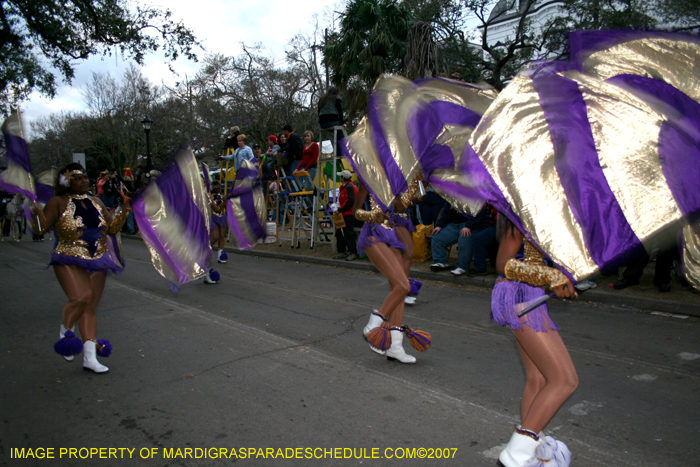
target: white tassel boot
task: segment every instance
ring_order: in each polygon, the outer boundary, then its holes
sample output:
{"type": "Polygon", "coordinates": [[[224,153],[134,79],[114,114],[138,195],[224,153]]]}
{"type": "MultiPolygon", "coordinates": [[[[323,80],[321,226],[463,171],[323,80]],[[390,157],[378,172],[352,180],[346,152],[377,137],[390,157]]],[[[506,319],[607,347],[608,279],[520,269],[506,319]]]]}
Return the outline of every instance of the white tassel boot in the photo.
{"type": "MultiPolygon", "coordinates": [[[[367,334],[374,329],[380,327],[385,320],[381,314],[377,310],[373,310],[370,316],[368,323],[363,330],[363,335],[367,334]]],[[[374,352],[382,356],[386,355],[386,351],[373,346],[369,343],[369,348],[374,352]]]]}
{"type": "MultiPolygon", "coordinates": [[[[74,332],[75,328],[75,323],[74,326],[70,329],[68,329],[64,327],[63,322],[60,326],[60,328],[59,339],[63,339],[65,337],[65,333],[69,330],[73,332],[74,332]]],[[[63,356],[63,357],[66,361],[71,362],[74,360],[74,355],[69,355],[71,356],[63,356]]]]}
{"type": "Polygon", "coordinates": [[[402,345],[403,337],[403,332],[399,330],[393,329],[390,331],[391,339],[391,347],[386,351],[386,355],[388,360],[397,360],[402,363],[408,364],[412,364],[416,362],[416,358],[406,353],[402,345]]]}
{"type": "Polygon", "coordinates": [[[520,429],[516,429],[506,447],[499,455],[499,465],[505,467],[524,467],[528,462],[534,458],[535,452],[542,441],[536,434],[520,429]]]}
{"type": "Polygon", "coordinates": [[[96,358],[96,345],[95,341],[89,340],[83,344],[84,358],[83,369],[92,371],[99,374],[108,372],[109,368],[99,363],[96,358]]]}

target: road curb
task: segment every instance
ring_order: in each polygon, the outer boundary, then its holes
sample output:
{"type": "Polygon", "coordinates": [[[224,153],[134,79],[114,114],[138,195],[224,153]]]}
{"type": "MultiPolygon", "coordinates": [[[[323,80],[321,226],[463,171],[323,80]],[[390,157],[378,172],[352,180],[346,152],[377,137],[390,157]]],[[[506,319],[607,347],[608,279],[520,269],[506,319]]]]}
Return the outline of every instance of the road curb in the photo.
{"type": "MultiPolygon", "coordinates": [[[[627,309],[652,311],[700,317],[700,304],[696,305],[670,300],[616,293],[603,290],[597,288],[583,292],[580,296],[581,300],[589,301],[627,309]]],[[[227,246],[226,251],[237,254],[331,266],[357,270],[373,271],[378,272],[372,263],[354,262],[282,253],[278,253],[256,250],[241,250],[227,246]]],[[[429,272],[412,270],[411,275],[415,279],[445,282],[457,285],[468,285],[492,289],[495,284],[495,277],[490,276],[482,277],[458,277],[446,272],[429,272]]]]}
{"type": "MultiPolygon", "coordinates": [[[[599,287],[585,292],[580,295],[581,300],[627,309],[659,312],[700,317],[700,303],[694,304],[684,302],[619,293],[604,290],[599,287]]],[[[225,251],[236,254],[322,265],[358,270],[379,272],[371,262],[348,261],[278,252],[271,252],[259,250],[243,250],[231,247],[224,247],[225,251]]],[[[460,285],[467,285],[492,289],[495,283],[495,277],[491,276],[468,277],[462,276],[457,277],[447,272],[434,272],[418,271],[413,269],[410,276],[415,279],[437,281],[460,285]]],[[[140,236],[123,235],[125,238],[142,240],[140,236]]]]}

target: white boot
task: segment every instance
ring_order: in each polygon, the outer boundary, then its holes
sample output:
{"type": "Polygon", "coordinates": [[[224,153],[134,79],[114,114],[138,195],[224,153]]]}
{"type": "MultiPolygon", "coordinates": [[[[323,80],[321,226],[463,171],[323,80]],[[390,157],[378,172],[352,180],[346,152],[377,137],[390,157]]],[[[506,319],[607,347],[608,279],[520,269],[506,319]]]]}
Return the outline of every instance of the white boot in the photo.
{"type": "MultiPolygon", "coordinates": [[[[63,324],[61,324],[60,327],[59,339],[61,339],[65,337],[65,333],[70,329],[65,328],[63,324]]],[[[74,360],[74,355],[69,355],[71,356],[63,356],[63,357],[66,361],[71,362],[74,360]]],[[[74,326],[69,330],[73,332],[74,332],[75,328],[75,323],[74,326]]]]}
{"type": "Polygon", "coordinates": [[[416,297],[414,296],[407,295],[404,299],[404,303],[408,305],[415,305],[416,303],[416,297]]]}
{"type": "MultiPolygon", "coordinates": [[[[385,320],[379,313],[377,310],[373,310],[368,323],[363,330],[363,335],[367,334],[374,329],[380,327],[385,320]]],[[[386,355],[386,351],[375,347],[369,344],[370,349],[374,352],[382,356],[386,355]]]]}
{"type": "Polygon", "coordinates": [[[515,431],[505,449],[500,453],[499,458],[500,464],[505,467],[521,467],[526,465],[535,455],[535,451],[542,441],[533,437],[519,433],[515,431]]]}
{"type": "Polygon", "coordinates": [[[218,262],[223,264],[226,263],[228,258],[223,249],[219,249],[217,258],[218,262]]]}
{"type": "Polygon", "coordinates": [[[391,339],[391,347],[386,351],[386,355],[388,360],[397,360],[402,363],[411,364],[416,363],[416,358],[406,353],[402,345],[403,337],[404,333],[402,331],[393,329],[390,331],[391,339]]]}
{"type": "Polygon", "coordinates": [[[83,368],[85,370],[90,370],[96,373],[105,373],[109,371],[109,368],[99,363],[96,358],[96,345],[95,341],[89,340],[83,344],[84,357],[83,368]]]}

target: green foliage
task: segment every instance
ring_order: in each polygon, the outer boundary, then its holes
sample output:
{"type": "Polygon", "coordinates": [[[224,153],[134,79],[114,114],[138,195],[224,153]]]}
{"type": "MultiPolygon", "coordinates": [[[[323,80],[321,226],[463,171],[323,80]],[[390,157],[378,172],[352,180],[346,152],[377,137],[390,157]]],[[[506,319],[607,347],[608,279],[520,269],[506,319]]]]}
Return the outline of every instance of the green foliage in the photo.
{"type": "Polygon", "coordinates": [[[323,48],[326,65],[329,69],[330,81],[339,88],[349,106],[350,119],[366,107],[367,93],[379,76],[384,73],[401,72],[403,65],[403,60],[406,53],[406,40],[409,30],[415,19],[409,9],[393,0],[351,0],[342,14],[340,30],[330,34],[323,48]]]}
{"type": "Polygon", "coordinates": [[[0,63],[4,64],[0,70],[0,102],[5,109],[27,98],[32,91],[36,90],[50,97],[55,96],[57,76],[70,83],[74,75],[74,62],[95,55],[109,55],[117,53],[132,58],[141,65],[146,54],[161,49],[168,60],[174,60],[182,54],[193,60],[197,59],[192,49],[199,44],[190,30],[182,24],[172,21],[170,10],[162,11],[154,7],[142,7],[126,0],[74,0],[57,2],[52,0],[3,0],[0,12],[0,63]]]}

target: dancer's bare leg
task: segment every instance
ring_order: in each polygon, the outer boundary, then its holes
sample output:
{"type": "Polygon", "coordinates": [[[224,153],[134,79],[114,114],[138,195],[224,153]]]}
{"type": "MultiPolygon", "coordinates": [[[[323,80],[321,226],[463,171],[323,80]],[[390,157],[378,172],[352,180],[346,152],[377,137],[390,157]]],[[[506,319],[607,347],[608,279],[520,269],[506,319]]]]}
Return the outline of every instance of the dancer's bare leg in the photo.
{"type": "Polygon", "coordinates": [[[406,275],[406,277],[410,277],[410,272],[413,261],[414,256],[413,247],[413,238],[412,233],[408,231],[405,227],[396,225],[395,228],[395,232],[399,240],[403,243],[406,248],[405,250],[401,252],[401,257],[403,264],[404,271],[406,275]]]}
{"type": "Polygon", "coordinates": [[[403,317],[403,301],[410,289],[408,278],[405,274],[399,250],[388,247],[384,242],[380,242],[365,248],[365,253],[370,260],[384,276],[388,279],[391,290],[385,299],[379,311],[381,315],[387,318],[393,317],[394,313],[399,312],[401,320],[403,317]]]}
{"type": "Polygon", "coordinates": [[[571,396],[578,386],[578,377],[569,353],[558,332],[551,330],[544,332],[537,332],[529,329],[513,330],[520,348],[527,374],[527,380],[521,404],[522,422],[522,428],[538,433],[543,430],[566,400],[571,396]]]}
{"type": "Polygon", "coordinates": [[[214,247],[215,246],[220,243],[219,231],[218,227],[220,226],[215,225],[213,229],[211,230],[210,235],[210,246],[214,247]]]}
{"type": "Polygon", "coordinates": [[[68,300],[63,310],[63,323],[66,329],[70,329],[83,315],[90,303],[92,298],[92,288],[90,276],[85,270],[76,266],[56,265],[53,268],[56,276],[68,300]]]}
{"type": "Polygon", "coordinates": [[[218,235],[218,249],[223,250],[225,246],[226,238],[226,227],[224,226],[217,225],[218,235]]]}
{"type": "Polygon", "coordinates": [[[92,291],[92,295],[89,303],[85,311],[79,320],[78,323],[83,342],[90,340],[96,340],[97,334],[96,309],[102,297],[107,277],[105,273],[97,271],[90,274],[90,282],[92,291]]]}

